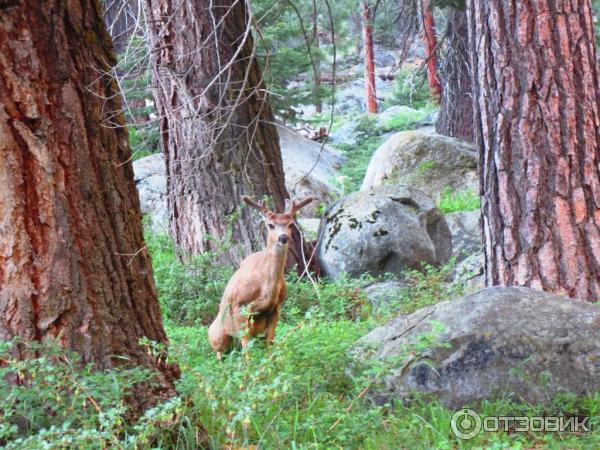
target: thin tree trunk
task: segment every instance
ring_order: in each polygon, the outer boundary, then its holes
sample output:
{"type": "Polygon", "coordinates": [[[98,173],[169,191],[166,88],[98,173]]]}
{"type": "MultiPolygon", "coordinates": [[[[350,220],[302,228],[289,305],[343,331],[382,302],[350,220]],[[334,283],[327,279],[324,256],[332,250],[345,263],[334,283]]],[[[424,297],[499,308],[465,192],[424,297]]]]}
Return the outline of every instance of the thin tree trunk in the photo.
{"type": "Polygon", "coordinates": [[[460,139],[467,142],[473,142],[474,138],[473,107],[472,86],[468,37],[468,24],[466,11],[449,7],[448,12],[445,49],[439,72],[441,76],[443,84],[440,113],[436,125],[436,131],[441,134],[460,139]]]}
{"type": "MultiPolygon", "coordinates": [[[[140,387],[134,407],[142,408],[162,397],[174,394],[173,379],[178,373],[178,368],[156,361],[138,342],[143,337],[162,343],[167,343],[153,281],[150,257],[144,244],[138,195],[135,186],[126,129],[122,128],[121,99],[113,79],[99,75],[115,62],[99,3],[82,0],[66,2],[61,0],[46,1],[22,0],[0,10],[0,217],[0,342],[17,336],[27,341],[55,340],[64,347],[76,351],[102,369],[122,364],[142,365],[158,370],[157,388],[140,387]]],[[[32,356],[24,346],[15,346],[15,356],[24,358],[32,356]]]]}
{"type": "MultiPolygon", "coordinates": [[[[240,209],[242,194],[257,198],[272,197],[277,210],[282,211],[287,196],[278,137],[260,69],[254,55],[254,46],[246,2],[230,0],[205,0],[165,2],[157,0],[146,0],[149,15],[151,52],[156,104],[160,117],[161,145],[167,164],[170,222],[171,234],[182,253],[194,255],[209,251],[219,252],[220,241],[229,239],[233,245],[222,254],[218,261],[228,264],[237,264],[249,253],[264,247],[264,225],[260,225],[258,217],[246,208],[240,209]]],[[[289,261],[298,262],[297,251],[289,261]]]]}
{"type": "Polygon", "coordinates": [[[314,60],[314,89],[313,87],[315,108],[317,113],[322,113],[322,102],[320,97],[321,79],[320,44],[318,30],[318,10],[316,0],[313,0],[313,31],[312,42],[313,48],[316,50],[313,54],[314,60]]]}
{"type": "Polygon", "coordinates": [[[437,102],[439,102],[442,94],[442,88],[438,74],[436,53],[437,45],[436,26],[432,8],[429,0],[422,0],[423,25],[427,62],[427,74],[430,93],[433,99],[437,102]]]}
{"type": "Polygon", "coordinates": [[[488,285],[521,285],[556,292],[591,301],[600,301],[600,185],[599,112],[600,96],[590,0],[532,0],[525,2],[514,0],[489,0],[485,2],[469,0],[468,13],[474,86],[476,137],[481,156],[482,202],[486,281],[488,285]]]}
{"type": "Polygon", "coordinates": [[[372,9],[368,1],[363,1],[363,24],[364,68],[367,112],[372,113],[377,113],[378,109],[377,105],[375,75],[375,67],[373,41],[372,9]]]}

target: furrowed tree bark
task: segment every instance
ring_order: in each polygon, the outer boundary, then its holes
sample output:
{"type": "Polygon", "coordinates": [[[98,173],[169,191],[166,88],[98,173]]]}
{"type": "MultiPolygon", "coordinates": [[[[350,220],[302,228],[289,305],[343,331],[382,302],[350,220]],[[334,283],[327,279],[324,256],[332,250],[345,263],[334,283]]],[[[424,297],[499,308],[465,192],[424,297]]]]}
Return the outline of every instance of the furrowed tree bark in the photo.
{"type": "Polygon", "coordinates": [[[532,0],[525,2],[514,0],[489,0],[485,2],[469,0],[468,14],[475,100],[476,141],[480,152],[482,204],[486,279],[488,285],[522,285],[592,301],[600,301],[600,191],[599,108],[600,96],[590,0],[532,0]]]}
{"type": "Polygon", "coordinates": [[[372,9],[368,1],[363,1],[363,35],[364,69],[367,113],[377,113],[378,111],[376,93],[375,68],[373,38],[373,26],[372,9]]]}
{"type": "Polygon", "coordinates": [[[442,92],[442,88],[438,74],[436,50],[437,50],[437,41],[435,20],[430,0],[422,0],[423,28],[424,38],[426,50],[427,64],[427,74],[430,93],[433,99],[439,103],[442,92]]]}
{"type": "MultiPolygon", "coordinates": [[[[209,251],[218,252],[218,241],[229,237],[234,245],[217,258],[222,263],[236,265],[249,253],[264,247],[264,226],[259,226],[258,216],[246,208],[240,209],[242,194],[258,199],[268,196],[273,198],[276,211],[283,211],[286,193],[279,140],[259,66],[255,58],[249,11],[245,1],[219,0],[172,1],[146,0],[150,29],[150,42],[156,103],[160,119],[161,143],[167,166],[171,236],[184,255],[194,255],[209,251]]],[[[297,249],[290,257],[290,262],[300,262],[297,249]]],[[[296,235],[295,244],[300,245],[296,235]]]]}
{"type": "MultiPolygon", "coordinates": [[[[26,341],[55,340],[65,348],[77,351],[86,362],[93,362],[100,370],[126,364],[146,366],[156,370],[158,387],[139,386],[133,407],[141,409],[161,398],[174,394],[173,380],[178,374],[177,367],[158,362],[138,343],[142,336],[160,343],[167,343],[153,281],[150,257],[144,245],[139,202],[134,182],[127,132],[122,126],[121,97],[113,80],[100,74],[115,63],[99,3],[85,0],[74,1],[54,0],[44,1],[23,0],[0,7],[0,189],[0,339],[5,341],[17,336],[26,341]]],[[[16,345],[15,356],[24,358],[32,356],[26,346],[16,345]]]]}
{"type": "Polygon", "coordinates": [[[470,142],[474,142],[473,104],[471,70],[468,37],[468,24],[466,10],[449,7],[448,11],[445,48],[441,60],[439,73],[443,84],[439,116],[436,125],[436,131],[441,134],[470,142]]]}

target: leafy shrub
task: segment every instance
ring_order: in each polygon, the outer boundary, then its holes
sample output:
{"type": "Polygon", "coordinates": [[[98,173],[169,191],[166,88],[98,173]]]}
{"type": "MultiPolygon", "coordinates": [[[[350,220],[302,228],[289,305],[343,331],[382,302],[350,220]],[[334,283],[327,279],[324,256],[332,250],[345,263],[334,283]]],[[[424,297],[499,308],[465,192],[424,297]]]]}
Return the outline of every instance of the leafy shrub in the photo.
{"type": "Polygon", "coordinates": [[[207,253],[191,258],[185,262],[178,260],[172,240],[168,236],[160,235],[146,235],[146,241],[153,259],[153,265],[160,305],[165,319],[180,325],[190,325],[209,324],[216,315],[222,294],[229,279],[234,269],[214,264],[215,254],[207,253]]]}
{"type": "Polygon", "coordinates": [[[153,124],[151,124],[141,127],[132,126],[128,127],[129,141],[134,160],[140,159],[149,155],[157,153],[160,151],[159,144],[159,133],[157,125],[153,124]]]}
{"type": "Polygon", "coordinates": [[[436,109],[429,107],[423,107],[423,108],[411,111],[409,110],[400,111],[393,115],[382,124],[379,127],[380,132],[402,131],[414,128],[418,124],[424,122],[427,118],[436,109]]]}
{"type": "Polygon", "coordinates": [[[0,342],[0,380],[5,380],[0,385],[0,446],[10,449],[69,448],[141,448],[162,433],[162,421],[172,416],[177,400],[166,403],[146,412],[135,425],[128,425],[126,399],[136,384],[152,382],[152,373],[147,369],[139,367],[130,368],[126,367],[103,371],[94,370],[91,364],[82,364],[80,356],[76,353],[63,350],[53,343],[26,343],[15,340],[11,342],[0,342]],[[25,360],[16,360],[9,350],[18,345],[23,350],[40,356],[25,360]]]}
{"type": "Polygon", "coordinates": [[[394,88],[390,97],[387,101],[388,106],[399,105],[409,106],[413,108],[424,108],[430,101],[430,93],[426,78],[423,70],[413,69],[415,68],[404,67],[396,75],[394,88]]]}
{"type": "Polygon", "coordinates": [[[313,285],[306,280],[299,281],[297,274],[289,273],[287,279],[288,295],[282,313],[282,319],[292,325],[305,319],[329,321],[342,320],[359,320],[369,318],[370,306],[362,289],[366,282],[367,278],[355,280],[344,278],[334,281],[327,279],[321,279],[313,285]]]}
{"type": "Polygon", "coordinates": [[[407,287],[401,290],[398,302],[390,304],[391,312],[395,315],[399,313],[408,314],[426,306],[434,304],[441,301],[448,300],[461,296],[464,291],[464,286],[457,284],[452,284],[448,282],[448,278],[453,271],[456,265],[454,258],[442,267],[434,267],[428,264],[424,265],[423,271],[411,270],[404,271],[404,282],[407,287]]]}
{"type": "Polygon", "coordinates": [[[356,447],[370,435],[381,429],[384,418],[383,408],[370,408],[360,394],[371,381],[369,378],[350,374],[346,370],[351,360],[347,349],[368,329],[365,321],[360,327],[346,320],[328,322],[308,319],[293,326],[284,324],[279,328],[275,346],[269,349],[261,341],[253,341],[242,356],[235,351],[226,356],[221,364],[213,357],[205,358],[210,351],[203,335],[189,329],[170,330],[175,347],[183,343],[185,349],[181,356],[191,364],[179,386],[182,395],[193,399],[194,407],[208,430],[212,446],[218,448],[226,444],[234,447],[256,445],[262,448],[292,448],[310,444],[322,448],[356,447]]]}
{"type": "Polygon", "coordinates": [[[456,192],[446,188],[442,194],[438,204],[438,207],[442,212],[447,213],[478,210],[480,207],[480,196],[475,192],[467,190],[467,191],[456,192]]]}

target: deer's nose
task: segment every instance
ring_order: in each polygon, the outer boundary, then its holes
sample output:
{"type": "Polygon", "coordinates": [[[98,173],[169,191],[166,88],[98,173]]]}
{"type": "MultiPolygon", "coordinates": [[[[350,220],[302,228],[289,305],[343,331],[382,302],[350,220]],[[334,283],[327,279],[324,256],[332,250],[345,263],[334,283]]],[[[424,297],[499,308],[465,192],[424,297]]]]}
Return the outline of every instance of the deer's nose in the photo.
{"type": "Polygon", "coordinates": [[[287,244],[289,239],[287,235],[283,234],[278,237],[278,241],[282,244],[287,244]]]}

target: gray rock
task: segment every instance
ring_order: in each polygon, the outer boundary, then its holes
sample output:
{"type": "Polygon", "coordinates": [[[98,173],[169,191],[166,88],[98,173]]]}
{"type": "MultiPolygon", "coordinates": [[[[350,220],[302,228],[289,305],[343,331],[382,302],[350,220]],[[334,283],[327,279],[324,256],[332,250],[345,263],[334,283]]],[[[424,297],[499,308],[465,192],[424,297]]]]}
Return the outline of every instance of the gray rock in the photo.
{"type": "Polygon", "coordinates": [[[394,66],[397,64],[398,52],[394,51],[387,50],[379,48],[375,48],[374,51],[374,59],[376,66],[394,66]]]}
{"type": "Polygon", "coordinates": [[[317,257],[325,274],[338,279],[344,272],[353,277],[368,273],[376,276],[391,273],[399,276],[406,268],[421,269],[423,263],[439,265],[448,261],[452,252],[451,236],[443,216],[431,200],[422,192],[404,185],[388,185],[364,192],[356,192],[335,203],[326,213],[319,232],[321,237],[317,251],[317,257]]]}
{"type": "Polygon", "coordinates": [[[391,301],[395,301],[401,296],[402,290],[406,288],[405,284],[396,280],[387,280],[389,281],[377,282],[366,287],[364,290],[368,300],[373,306],[378,307],[382,306],[391,301]]]}
{"type": "Polygon", "coordinates": [[[358,141],[358,121],[354,120],[347,120],[341,126],[329,133],[329,141],[331,144],[335,144],[356,145],[358,141]]]}
{"type": "Polygon", "coordinates": [[[443,302],[420,310],[406,317],[397,318],[386,325],[374,330],[359,341],[356,353],[360,358],[399,358],[385,380],[377,396],[407,400],[414,391],[433,395],[448,407],[455,409],[485,400],[508,397],[536,404],[547,404],[560,392],[570,392],[581,396],[600,390],[600,308],[592,304],[526,288],[499,288],[495,287],[455,300],[443,302]],[[425,336],[432,341],[422,349],[425,336]],[[419,339],[421,350],[414,346],[419,339]]]}
{"type": "Polygon", "coordinates": [[[303,198],[311,195],[316,201],[301,210],[299,214],[303,217],[314,217],[321,203],[328,204],[340,193],[336,180],[340,175],[339,170],[343,161],[342,153],[331,146],[313,141],[300,134],[281,125],[277,125],[280,141],[286,187],[291,198],[303,198]]]}
{"type": "Polygon", "coordinates": [[[143,180],[151,176],[158,175],[165,176],[166,169],[164,159],[161,153],[158,153],[133,161],[134,177],[136,182],[143,180]]]}
{"type": "Polygon", "coordinates": [[[472,255],[477,253],[481,253],[482,245],[481,231],[479,222],[481,214],[479,210],[476,211],[458,212],[446,214],[445,218],[452,235],[453,250],[453,254],[459,262],[472,255]]]}
{"type": "Polygon", "coordinates": [[[316,218],[299,218],[297,221],[301,228],[304,234],[306,240],[315,240],[318,238],[318,234],[320,223],[320,219],[316,218]]]}
{"type": "MultiPolygon", "coordinates": [[[[337,87],[335,96],[336,100],[334,109],[337,114],[353,114],[366,112],[365,85],[364,78],[361,77],[351,82],[343,84],[337,87]]],[[[381,108],[382,101],[385,101],[391,95],[394,86],[394,82],[389,80],[383,80],[377,76],[376,81],[376,95],[381,108]]],[[[324,105],[324,111],[330,111],[326,109],[327,105],[324,105]]]]}
{"type": "Polygon", "coordinates": [[[150,228],[153,232],[163,234],[167,232],[169,219],[168,213],[166,191],[167,193],[167,181],[165,163],[162,153],[144,157],[133,162],[134,177],[140,200],[141,212],[147,216],[150,228]]]}
{"type": "Polygon", "coordinates": [[[453,272],[452,283],[464,285],[465,293],[470,293],[481,290],[485,287],[484,264],[484,257],[482,252],[478,251],[459,262],[453,272]]]}
{"type": "Polygon", "coordinates": [[[456,139],[433,133],[427,132],[420,130],[400,132],[393,135],[375,152],[369,164],[361,190],[367,190],[373,187],[393,183],[404,183],[422,190],[436,200],[447,187],[455,192],[468,191],[477,191],[479,183],[477,166],[478,158],[473,146],[456,139]]]}
{"type": "Polygon", "coordinates": [[[361,113],[366,111],[366,104],[364,86],[364,79],[361,78],[349,83],[340,86],[336,92],[335,97],[336,100],[335,105],[335,110],[337,114],[361,113]]]}

